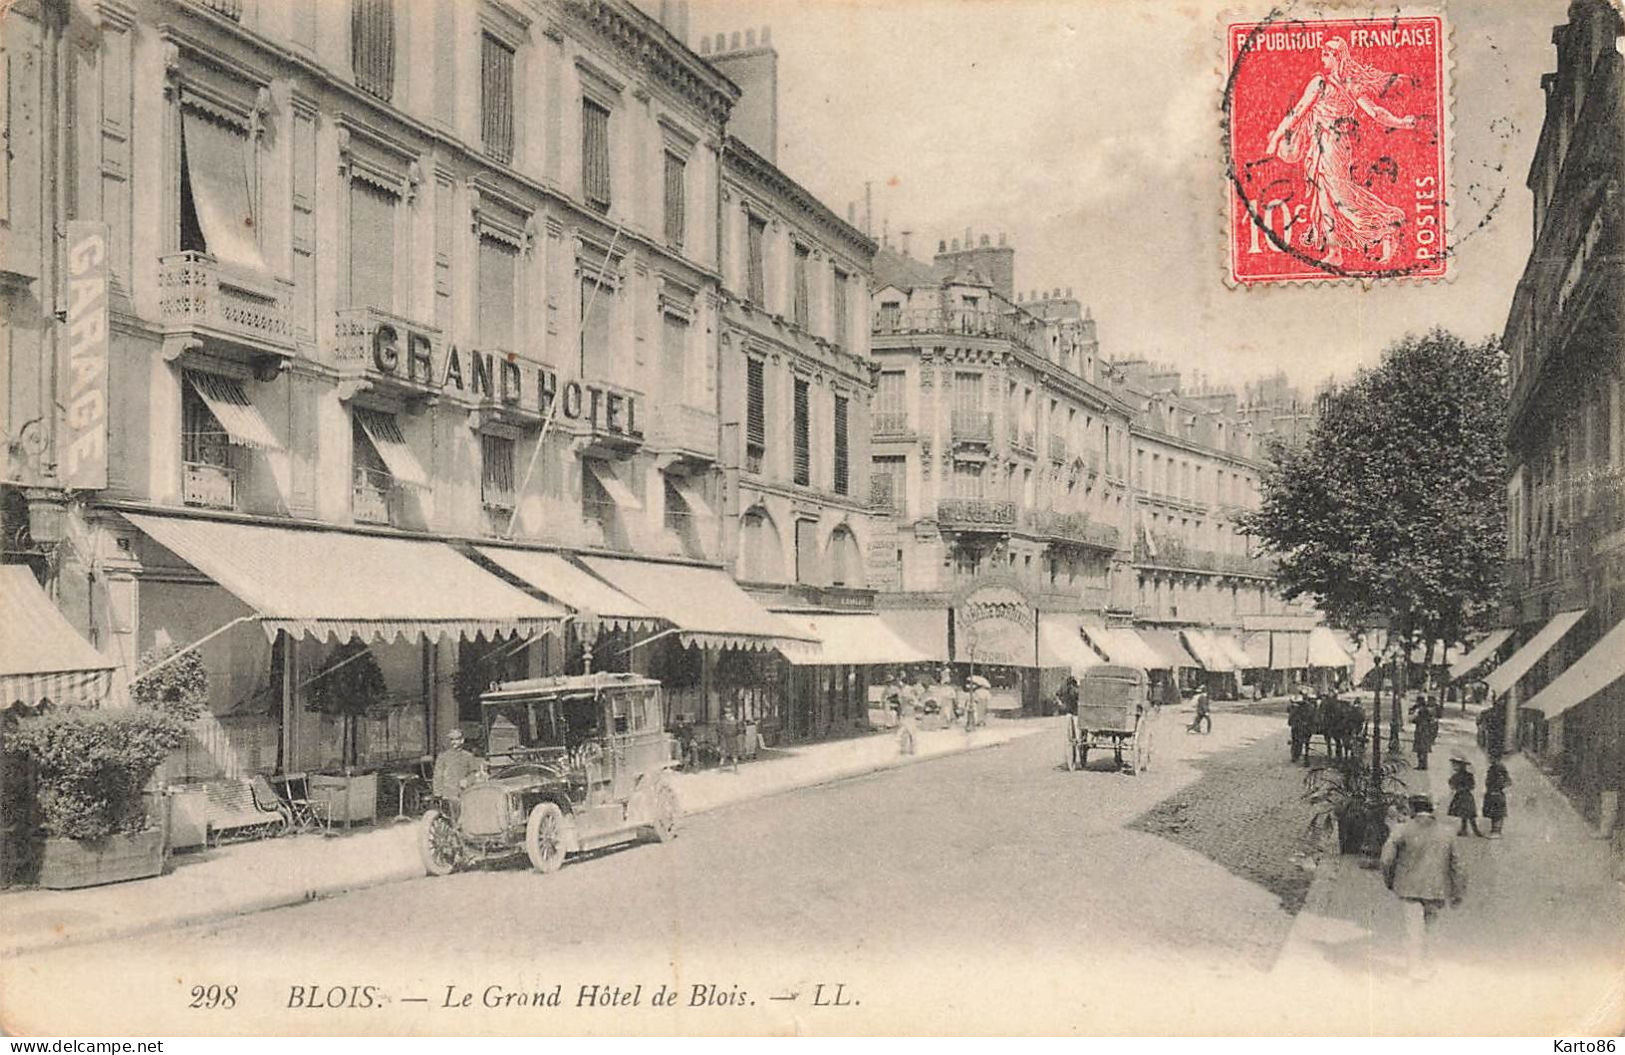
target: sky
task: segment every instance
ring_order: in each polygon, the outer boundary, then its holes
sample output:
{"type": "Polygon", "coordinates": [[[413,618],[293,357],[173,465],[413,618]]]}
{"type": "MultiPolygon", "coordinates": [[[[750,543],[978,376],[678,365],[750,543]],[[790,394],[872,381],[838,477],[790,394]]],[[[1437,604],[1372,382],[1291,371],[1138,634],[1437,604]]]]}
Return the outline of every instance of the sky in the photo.
{"type": "Polygon", "coordinates": [[[1190,382],[1235,386],[1281,368],[1306,391],[1329,377],[1346,379],[1402,335],[1441,325],[1473,340],[1500,332],[1531,243],[1531,205],[1525,179],[1544,113],[1540,76],[1556,66],[1550,30],[1566,20],[1566,0],[1454,0],[1447,8],[1453,36],[1455,277],[1446,283],[1232,289],[1224,284],[1224,189],[1219,114],[1222,85],[1221,14],[1261,16],[1268,3],[1200,0],[691,0],[691,36],[769,26],[779,57],[779,166],[843,216],[854,200],[863,226],[865,183],[873,185],[873,234],[911,232],[911,255],[928,260],[939,240],[1005,233],[1014,247],[1017,291],[1071,287],[1096,318],[1104,356],[1147,357],[1177,364],[1190,382]]]}

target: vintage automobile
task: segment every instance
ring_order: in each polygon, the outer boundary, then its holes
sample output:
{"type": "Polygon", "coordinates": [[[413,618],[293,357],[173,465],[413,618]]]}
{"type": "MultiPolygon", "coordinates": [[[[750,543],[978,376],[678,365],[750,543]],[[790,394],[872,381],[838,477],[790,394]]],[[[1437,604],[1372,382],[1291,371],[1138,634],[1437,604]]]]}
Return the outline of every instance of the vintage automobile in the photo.
{"type": "Polygon", "coordinates": [[[601,673],[536,679],[500,684],[480,697],[486,758],[481,771],[455,801],[441,801],[423,817],[418,847],[428,873],[440,875],[483,861],[526,854],[536,871],[555,872],[567,855],[647,836],[666,842],[674,836],[680,809],[668,775],[676,760],[675,740],[666,733],[660,682],[631,674],[601,673]]]}

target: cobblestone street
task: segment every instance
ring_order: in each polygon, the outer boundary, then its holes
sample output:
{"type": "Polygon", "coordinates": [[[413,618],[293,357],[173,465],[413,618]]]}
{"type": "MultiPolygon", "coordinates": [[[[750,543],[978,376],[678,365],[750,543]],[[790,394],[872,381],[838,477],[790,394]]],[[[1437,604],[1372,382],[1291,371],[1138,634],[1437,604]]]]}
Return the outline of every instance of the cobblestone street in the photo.
{"type": "MultiPolygon", "coordinates": [[[[284,1016],[291,984],[373,984],[392,1001],[398,1029],[423,1032],[537,1027],[508,1008],[466,1014],[398,1001],[443,994],[446,985],[618,982],[739,987],[762,1001],[747,1007],[757,1027],[822,1031],[860,1027],[929,1030],[935,1014],[969,1001],[986,1008],[988,1030],[1211,1031],[1244,1026],[1242,995],[1261,979],[1284,941],[1309,878],[1299,863],[1306,813],[1297,800],[1302,771],[1287,762],[1284,724],[1278,716],[1220,711],[1212,736],[1187,735],[1181,713],[1161,717],[1151,771],[1135,777],[1096,763],[1081,774],[1064,770],[1061,726],[998,747],[720,809],[690,819],[677,842],[594,854],[549,877],[516,866],[406,882],[191,930],[23,957],[5,966],[8,1003],[21,1008],[41,986],[90,983],[122,965],[155,1015],[171,1015],[190,984],[211,980],[244,985],[243,1013],[200,1021],[198,1029],[231,1030],[251,1016],[284,1016]],[[846,983],[859,1005],[811,1010],[805,997],[819,981],[846,983]],[[1147,996],[1170,978],[1195,994],[1177,1006],[1147,996]],[[334,939],[343,934],[365,934],[363,958],[334,939]],[[768,993],[803,992],[799,1001],[769,1002],[768,993]]],[[[548,1029],[658,1031],[674,1024],[654,1008],[598,1020],[567,1006],[548,1029]]],[[[684,1028],[744,1028],[735,1010],[694,1009],[684,1028]]],[[[311,1030],[378,1029],[347,1012],[296,1020],[311,1030]]]]}

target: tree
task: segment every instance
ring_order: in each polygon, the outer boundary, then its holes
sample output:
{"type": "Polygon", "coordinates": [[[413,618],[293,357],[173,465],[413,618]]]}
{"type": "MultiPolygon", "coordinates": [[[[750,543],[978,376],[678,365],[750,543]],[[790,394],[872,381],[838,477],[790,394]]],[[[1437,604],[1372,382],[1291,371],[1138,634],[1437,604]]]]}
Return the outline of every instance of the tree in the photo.
{"type": "Polygon", "coordinates": [[[1275,449],[1264,475],[1262,507],[1243,522],[1278,559],[1278,585],[1287,598],[1309,595],[1333,625],[1353,630],[1380,625],[1389,627],[1388,651],[1407,655],[1416,638],[1454,640],[1489,617],[1500,585],[1505,548],[1504,431],[1507,399],[1503,359],[1496,339],[1473,345],[1437,328],[1424,336],[1410,335],[1389,348],[1377,368],[1365,371],[1325,401],[1320,418],[1302,447],[1275,449]]]}
{"type": "Polygon", "coordinates": [[[324,670],[310,684],[309,709],[337,717],[342,723],[343,765],[354,765],[357,755],[356,720],[388,706],[387,686],[380,667],[369,646],[358,639],[342,643],[331,655],[324,670]]]}

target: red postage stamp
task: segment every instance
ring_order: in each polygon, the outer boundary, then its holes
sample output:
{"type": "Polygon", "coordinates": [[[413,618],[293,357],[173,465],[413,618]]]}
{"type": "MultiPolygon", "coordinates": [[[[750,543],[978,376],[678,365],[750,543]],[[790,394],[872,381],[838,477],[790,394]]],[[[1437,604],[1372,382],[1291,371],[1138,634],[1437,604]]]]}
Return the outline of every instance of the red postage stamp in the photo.
{"type": "Polygon", "coordinates": [[[1448,31],[1440,15],[1303,19],[1227,24],[1228,66],[1224,100],[1229,192],[1229,279],[1236,284],[1325,280],[1446,277],[1450,259],[1447,231],[1448,31]]]}

